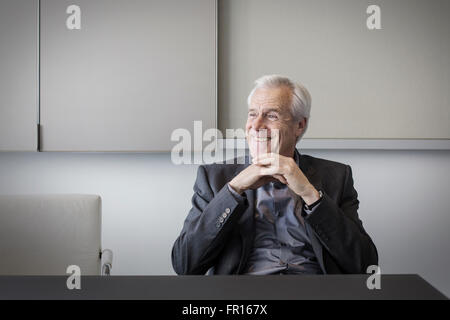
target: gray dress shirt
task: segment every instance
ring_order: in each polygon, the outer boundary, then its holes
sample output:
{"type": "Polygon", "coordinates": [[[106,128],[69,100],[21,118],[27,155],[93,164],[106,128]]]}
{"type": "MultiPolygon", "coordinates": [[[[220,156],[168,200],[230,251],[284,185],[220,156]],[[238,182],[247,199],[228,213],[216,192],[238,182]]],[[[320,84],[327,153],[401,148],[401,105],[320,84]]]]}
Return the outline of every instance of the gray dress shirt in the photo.
{"type": "MultiPolygon", "coordinates": [[[[311,210],[307,210],[304,206],[302,199],[281,182],[271,182],[257,189],[255,202],[255,236],[253,248],[250,253],[244,273],[255,275],[280,274],[322,274],[321,269],[311,245],[310,238],[305,227],[304,216],[310,214],[319,206],[320,202],[311,210]]],[[[238,201],[243,201],[243,197],[228,186],[230,190],[238,201]]],[[[298,159],[294,158],[297,163],[298,159]]]]}

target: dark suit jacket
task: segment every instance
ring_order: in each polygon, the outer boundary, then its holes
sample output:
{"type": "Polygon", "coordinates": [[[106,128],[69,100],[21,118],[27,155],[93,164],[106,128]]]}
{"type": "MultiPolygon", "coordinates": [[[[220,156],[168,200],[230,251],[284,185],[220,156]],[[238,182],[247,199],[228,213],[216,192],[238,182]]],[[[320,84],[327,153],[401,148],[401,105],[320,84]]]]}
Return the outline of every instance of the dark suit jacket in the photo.
{"type": "MultiPolygon", "coordinates": [[[[235,176],[250,164],[219,164],[203,165],[199,167],[192,200],[192,207],[185,221],[181,233],[174,243],[172,254],[172,263],[176,274],[242,274],[252,247],[255,234],[254,220],[255,208],[255,190],[249,190],[245,192],[247,200],[242,204],[238,203],[226,185],[235,176]]],[[[306,155],[300,155],[296,149],[300,160],[300,168],[317,190],[322,190],[323,196],[321,203],[305,220],[306,229],[310,235],[313,248],[323,272],[328,274],[345,273],[353,274],[365,273],[368,265],[378,265],[378,256],[376,248],[370,237],[365,231],[357,213],[359,202],[353,184],[351,166],[306,155]]]]}

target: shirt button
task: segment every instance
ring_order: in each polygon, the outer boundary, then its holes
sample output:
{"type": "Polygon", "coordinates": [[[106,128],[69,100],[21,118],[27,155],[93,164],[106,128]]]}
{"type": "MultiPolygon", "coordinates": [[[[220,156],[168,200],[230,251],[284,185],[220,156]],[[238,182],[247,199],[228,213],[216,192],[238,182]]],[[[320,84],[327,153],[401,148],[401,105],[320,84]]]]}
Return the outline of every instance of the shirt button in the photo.
{"type": "Polygon", "coordinates": [[[226,208],[225,211],[225,213],[229,214],[231,211],[229,208],[226,208]]]}

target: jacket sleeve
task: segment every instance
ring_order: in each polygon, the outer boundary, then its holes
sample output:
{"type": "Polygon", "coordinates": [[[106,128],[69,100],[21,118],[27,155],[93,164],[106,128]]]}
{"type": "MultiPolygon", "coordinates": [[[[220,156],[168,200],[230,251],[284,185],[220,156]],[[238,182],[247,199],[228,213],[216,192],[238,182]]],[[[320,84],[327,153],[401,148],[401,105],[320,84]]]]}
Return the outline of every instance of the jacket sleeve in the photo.
{"type": "Polygon", "coordinates": [[[344,273],[356,274],[365,273],[368,266],[373,265],[378,265],[378,255],[376,247],[370,237],[364,229],[361,221],[358,216],[359,201],[357,192],[354,188],[351,167],[347,165],[345,176],[342,196],[338,204],[324,192],[322,200],[315,210],[306,219],[312,228],[322,244],[344,273]]]}
{"type": "Polygon", "coordinates": [[[184,223],[181,233],[174,243],[172,251],[172,263],[175,273],[185,275],[205,274],[209,268],[213,266],[216,259],[221,252],[226,242],[231,230],[236,227],[237,220],[249,205],[245,202],[239,202],[232,194],[226,184],[215,194],[210,185],[206,169],[203,165],[198,168],[197,178],[194,187],[194,194],[192,198],[192,207],[184,223]]]}

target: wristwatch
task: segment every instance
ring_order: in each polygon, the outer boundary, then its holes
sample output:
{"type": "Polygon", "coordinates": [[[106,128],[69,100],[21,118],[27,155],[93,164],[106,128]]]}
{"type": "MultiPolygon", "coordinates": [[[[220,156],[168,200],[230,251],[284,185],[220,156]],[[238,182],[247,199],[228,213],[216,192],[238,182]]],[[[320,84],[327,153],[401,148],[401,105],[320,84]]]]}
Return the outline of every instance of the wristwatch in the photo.
{"type": "Polygon", "coordinates": [[[313,203],[309,205],[308,206],[305,202],[304,205],[306,210],[313,210],[314,207],[318,205],[321,201],[323,196],[323,192],[320,190],[318,190],[319,195],[319,199],[313,203]]]}

